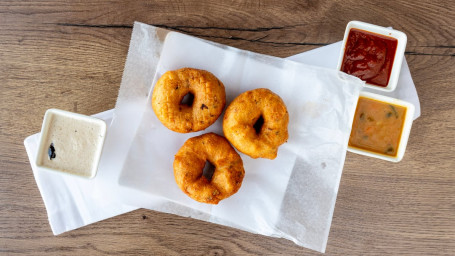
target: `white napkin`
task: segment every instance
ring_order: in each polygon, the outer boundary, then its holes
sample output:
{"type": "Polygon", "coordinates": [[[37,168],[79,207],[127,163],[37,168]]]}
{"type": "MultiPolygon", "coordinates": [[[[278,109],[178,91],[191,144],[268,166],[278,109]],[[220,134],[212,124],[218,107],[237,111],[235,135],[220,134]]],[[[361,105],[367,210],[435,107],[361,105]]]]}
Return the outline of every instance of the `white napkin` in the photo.
{"type": "MultiPolygon", "coordinates": [[[[75,177],[43,171],[36,167],[34,163],[37,151],[40,133],[37,133],[26,138],[24,142],[34,175],[48,214],[49,222],[54,235],[56,235],[105,219],[137,209],[136,207],[127,206],[120,203],[106,187],[110,187],[105,182],[111,182],[109,175],[111,168],[120,168],[123,166],[111,166],[107,164],[103,164],[103,156],[98,171],[99,175],[92,180],[87,180],[75,177]]],[[[339,42],[289,57],[292,60],[312,65],[330,68],[336,68],[341,42],[339,42]]],[[[416,108],[414,119],[420,116],[420,105],[415,87],[410,74],[406,61],[404,60],[397,89],[391,93],[375,92],[378,93],[405,100],[414,104],[416,108]]],[[[94,115],[110,124],[113,114],[112,110],[111,110],[94,115]]],[[[106,142],[105,146],[110,144],[106,142]]]]}
{"type": "MultiPolygon", "coordinates": [[[[35,178],[46,208],[50,225],[54,236],[70,230],[71,230],[124,213],[137,209],[136,207],[124,205],[119,202],[111,192],[101,189],[106,186],[102,184],[105,181],[98,176],[91,180],[42,170],[35,165],[35,161],[38,148],[40,133],[37,133],[26,138],[24,143],[35,178]]],[[[111,122],[114,110],[109,110],[93,116],[105,120],[108,125],[111,122]]],[[[105,171],[100,163],[99,173],[105,171]]]]}
{"type": "MultiPolygon", "coordinates": [[[[403,60],[399,78],[396,89],[391,92],[387,92],[366,88],[362,90],[402,100],[412,103],[415,107],[414,120],[420,116],[420,104],[417,92],[408,66],[405,57],[403,60]]],[[[329,45],[288,57],[291,60],[303,63],[332,69],[336,69],[339,55],[342,45],[342,41],[329,45]]]]}

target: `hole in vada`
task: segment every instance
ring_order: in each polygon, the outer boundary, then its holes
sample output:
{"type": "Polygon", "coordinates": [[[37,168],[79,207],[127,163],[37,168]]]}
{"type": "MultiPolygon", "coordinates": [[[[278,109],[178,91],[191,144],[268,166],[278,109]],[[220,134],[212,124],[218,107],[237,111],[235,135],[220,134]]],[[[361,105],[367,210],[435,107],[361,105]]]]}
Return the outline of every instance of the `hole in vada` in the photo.
{"type": "Polygon", "coordinates": [[[256,132],[256,134],[259,134],[261,131],[262,127],[264,123],[264,119],[262,115],[258,118],[258,119],[253,126],[256,132]]]}
{"type": "Polygon", "coordinates": [[[194,99],[194,94],[190,92],[186,94],[182,99],[180,103],[182,105],[186,105],[190,107],[192,106],[194,99]]]}
{"type": "Polygon", "coordinates": [[[215,170],[215,166],[209,161],[206,161],[205,165],[203,169],[203,173],[202,175],[209,181],[211,181],[212,178],[215,170]]]}

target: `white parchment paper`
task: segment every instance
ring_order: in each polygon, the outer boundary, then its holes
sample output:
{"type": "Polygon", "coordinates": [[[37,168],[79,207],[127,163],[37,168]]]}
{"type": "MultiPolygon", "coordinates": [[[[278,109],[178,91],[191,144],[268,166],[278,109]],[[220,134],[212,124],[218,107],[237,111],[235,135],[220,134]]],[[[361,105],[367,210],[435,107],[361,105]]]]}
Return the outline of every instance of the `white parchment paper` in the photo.
{"type": "Polygon", "coordinates": [[[285,237],[300,245],[323,252],[326,244],[346,151],[350,128],[359,92],[364,82],[356,78],[337,71],[258,54],[233,48],[174,32],[168,32],[140,23],[135,23],[127,63],[151,54],[150,58],[157,61],[139,69],[125,69],[123,81],[135,81],[139,77],[147,77],[146,81],[123,82],[115,112],[113,127],[117,124],[119,130],[127,124],[135,133],[118,180],[118,193],[123,202],[135,206],[197,218],[269,236],[285,237]],[[151,92],[156,81],[165,71],[188,67],[209,70],[225,84],[228,105],[239,93],[256,88],[268,88],[282,97],[287,106],[290,117],[288,142],[280,146],[277,159],[254,159],[242,154],[246,174],[241,188],[238,193],[214,206],[197,202],[186,196],[176,185],[172,167],[174,155],[188,138],[209,132],[214,132],[222,135],[222,117],[214,124],[204,131],[186,134],[172,132],[161,124],[151,108],[151,92]],[[133,56],[133,52],[138,52],[140,56],[133,56]]]}

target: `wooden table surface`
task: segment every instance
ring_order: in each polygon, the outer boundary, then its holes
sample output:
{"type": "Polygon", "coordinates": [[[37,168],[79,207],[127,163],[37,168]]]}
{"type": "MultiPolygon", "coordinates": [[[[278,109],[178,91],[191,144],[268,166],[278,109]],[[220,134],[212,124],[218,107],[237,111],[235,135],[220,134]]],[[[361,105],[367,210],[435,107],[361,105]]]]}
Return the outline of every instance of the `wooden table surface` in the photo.
{"type": "Polygon", "coordinates": [[[50,108],[58,108],[85,114],[92,114],[113,108],[116,100],[134,21],[139,21],[247,50],[280,57],[285,57],[342,40],[346,24],[351,20],[359,20],[384,26],[391,26],[408,34],[406,57],[420,98],[422,115],[414,122],[405,156],[401,163],[392,163],[348,153],[341,181],[326,253],[330,255],[382,255],[395,254],[418,255],[455,255],[455,58],[455,1],[434,0],[422,1],[311,1],[200,1],[5,1],[0,2],[0,216],[0,255],[7,255],[238,255],[242,254],[261,255],[279,254],[290,255],[315,255],[319,253],[300,247],[285,239],[267,237],[192,219],[141,209],[56,236],[52,235],[43,202],[33,176],[23,143],[26,136],[39,132],[44,112],[50,108]]]}

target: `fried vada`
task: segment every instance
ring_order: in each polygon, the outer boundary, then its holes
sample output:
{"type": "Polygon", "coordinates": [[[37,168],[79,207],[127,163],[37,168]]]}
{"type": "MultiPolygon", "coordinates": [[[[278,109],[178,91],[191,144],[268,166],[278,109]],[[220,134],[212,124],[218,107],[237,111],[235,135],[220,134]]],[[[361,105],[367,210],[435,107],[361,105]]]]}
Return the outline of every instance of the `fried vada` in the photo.
{"type": "Polygon", "coordinates": [[[225,88],[222,82],[218,80],[215,76],[208,71],[190,68],[184,68],[164,73],[157,82],[152,93],[152,107],[160,122],[169,129],[176,132],[183,133],[195,132],[205,129],[215,122],[222,112],[225,106],[226,101],[225,88]]]}
{"type": "Polygon", "coordinates": [[[217,204],[222,200],[229,197],[237,192],[241,186],[245,173],[243,166],[243,162],[240,156],[224,137],[213,133],[208,133],[188,139],[178,151],[173,162],[174,174],[177,185],[186,195],[199,202],[211,204],[217,204]],[[207,161],[216,167],[211,177],[207,177],[203,172],[207,161]]]}
{"type": "Polygon", "coordinates": [[[233,100],[226,110],[223,121],[223,130],[226,137],[233,146],[241,152],[253,158],[260,158],[275,159],[277,155],[278,147],[287,141],[288,137],[288,129],[289,115],[286,106],[283,101],[279,96],[268,89],[258,88],[241,94],[233,100]]]}

